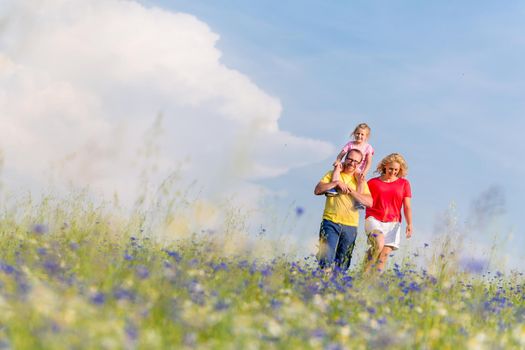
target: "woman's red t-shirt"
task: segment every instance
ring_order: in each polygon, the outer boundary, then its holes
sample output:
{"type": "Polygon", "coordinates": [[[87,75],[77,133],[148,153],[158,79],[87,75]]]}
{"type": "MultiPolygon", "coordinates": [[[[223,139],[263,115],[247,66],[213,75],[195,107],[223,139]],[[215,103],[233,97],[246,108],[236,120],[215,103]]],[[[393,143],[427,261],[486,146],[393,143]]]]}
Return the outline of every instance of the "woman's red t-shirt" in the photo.
{"type": "Polygon", "coordinates": [[[392,182],[384,182],[378,177],[369,180],[368,184],[373,200],[373,206],[366,209],[365,219],[371,216],[382,222],[401,222],[401,210],[403,203],[403,199],[407,197],[411,197],[411,189],[409,181],[404,178],[399,178],[392,182]]]}

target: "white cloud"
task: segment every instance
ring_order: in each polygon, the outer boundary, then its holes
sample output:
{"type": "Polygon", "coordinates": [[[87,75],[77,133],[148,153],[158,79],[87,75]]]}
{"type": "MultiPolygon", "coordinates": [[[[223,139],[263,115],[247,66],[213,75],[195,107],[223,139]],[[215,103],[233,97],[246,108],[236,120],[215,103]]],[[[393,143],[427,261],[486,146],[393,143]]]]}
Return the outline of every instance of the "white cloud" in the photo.
{"type": "Polygon", "coordinates": [[[12,186],[44,187],[49,176],[59,183],[71,183],[77,186],[89,186],[96,192],[110,195],[115,191],[130,201],[141,188],[141,174],[149,169],[150,178],[159,181],[178,168],[182,184],[196,181],[205,198],[219,198],[225,193],[239,192],[246,201],[255,201],[265,190],[252,184],[250,180],[281,175],[292,168],[323,159],[334,152],[332,144],[299,137],[279,129],[278,122],[282,108],[278,99],[264,92],[246,76],[220,63],[221,52],[215,47],[219,36],[204,23],[191,15],[144,7],[133,1],[105,0],[7,0],[2,6],[0,21],[0,148],[5,155],[4,174],[6,182],[12,186]],[[162,124],[151,128],[158,115],[162,115],[162,124]]]}

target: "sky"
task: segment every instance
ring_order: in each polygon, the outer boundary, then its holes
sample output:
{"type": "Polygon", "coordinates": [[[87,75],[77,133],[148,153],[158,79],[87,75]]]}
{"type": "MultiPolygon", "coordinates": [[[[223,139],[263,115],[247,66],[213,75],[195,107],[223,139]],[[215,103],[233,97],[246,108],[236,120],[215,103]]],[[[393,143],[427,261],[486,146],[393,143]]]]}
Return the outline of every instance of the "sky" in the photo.
{"type": "Polygon", "coordinates": [[[177,187],[186,189],[195,204],[195,216],[189,219],[193,229],[219,227],[226,211],[241,207],[249,221],[248,231],[288,237],[306,252],[314,251],[325,198],[312,195],[314,186],[328,169],[357,123],[366,122],[371,126],[370,144],[375,148],[374,165],[391,152],[401,153],[408,162],[413,195],[414,237],[401,251],[413,252],[428,242],[437,245],[450,230],[465,241],[461,254],[466,259],[487,259],[494,244],[500,249],[499,265],[522,270],[525,233],[518,221],[523,207],[525,166],[521,161],[525,146],[521,133],[525,128],[525,22],[525,4],[516,0],[503,3],[476,1],[423,3],[414,1],[270,1],[88,0],[5,0],[0,3],[0,138],[2,191],[11,193],[44,192],[47,187],[88,187],[94,196],[113,198],[116,193],[122,203],[132,203],[147,187],[155,196],[157,185],[169,177],[177,187]]]}

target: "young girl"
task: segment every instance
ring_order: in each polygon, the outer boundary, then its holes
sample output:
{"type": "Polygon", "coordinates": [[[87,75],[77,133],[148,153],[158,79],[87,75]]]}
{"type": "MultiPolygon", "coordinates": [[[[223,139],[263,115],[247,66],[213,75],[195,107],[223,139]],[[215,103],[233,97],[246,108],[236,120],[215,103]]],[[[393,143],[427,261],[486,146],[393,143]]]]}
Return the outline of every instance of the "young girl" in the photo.
{"type": "MultiPolygon", "coordinates": [[[[336,161],[333,163],[334,169],[332,176],[332,181],[339,180],[340,176],[339,173],[341,168],[340,165],[342,160],[351,149],[358,149],[363,155],[363,159],[360,164],[358,164],[356,171],[356,177],[360,177],[364,181],[371,166],[372,158],[374,151],[373,147],[367,142],[370,134],[370,127],[365,123],[361,123],[357,125],[352,134],[353,139],[346,144],[338,155],[336,161]]],[[[337,190],[335,188],[326,192],[325,195],[330,196],[334,196],[338,194],[337,190]]],[[[364,207],[356,205],[357,208],[361,209],[364,207]]],[[[357,191],[361,191],[359,187],[357,191]]]]}

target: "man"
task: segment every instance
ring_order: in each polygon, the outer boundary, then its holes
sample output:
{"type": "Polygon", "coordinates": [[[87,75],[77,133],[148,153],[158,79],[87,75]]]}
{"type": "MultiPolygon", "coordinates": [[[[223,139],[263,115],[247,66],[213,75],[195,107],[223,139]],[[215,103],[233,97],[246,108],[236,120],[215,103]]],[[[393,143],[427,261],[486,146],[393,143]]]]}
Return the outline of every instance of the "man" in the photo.
{"type": "Polygon", "coordinates": [[[331,189],[336,189],[340,195],[334,196],[327,196],[320,231],[318,260],[321,268],[330,267],[334,264],[342,270],[347,270],[350,265],[351,258],[354,247],[357,234],[357,227],[359,223],[359,214],[355,206],[355,202],[359,202],[368,207],[372,206],[372,198],[367,183],[361,177],[359,181],[355,177],[356,169],[363,159],[362,153],[356,149],[352,149],[348,153],[344,162],[340,167],[340,180],[332,180],[333,171],[328,171],[315,188],[314,193],[319,196],[331,189]],[[357,190],[359,185],[360,191],[357,190]]]}

